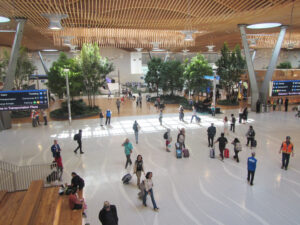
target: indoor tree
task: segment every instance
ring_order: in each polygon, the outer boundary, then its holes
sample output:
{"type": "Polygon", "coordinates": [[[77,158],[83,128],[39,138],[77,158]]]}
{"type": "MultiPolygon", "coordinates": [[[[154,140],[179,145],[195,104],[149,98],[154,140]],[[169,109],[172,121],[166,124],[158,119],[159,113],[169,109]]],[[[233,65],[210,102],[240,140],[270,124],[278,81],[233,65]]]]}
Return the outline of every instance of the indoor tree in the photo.
{"type": "Polygon", "coordinates": [[[186,61],[185,60],[185,64],[184,77],[186,82],[186,86],[189,91],[198,94],[198,97],[201,91],[206,90],[207,87],[210,86],[210,81],[204,78],[205,75],[212,75],[213,73],[212,68],[208,63],[204,56],[200,54],[197,54],[196,56],[192,58],[190,62],[186,61]]]}
{"type": "Polygon", "coordinates": [[[173,95],[175,90],[181,91],[183,87],[184,82],[183,75],[183,66],[180,61],[176,60],[173,60],[169,61],[163,62],[160,68],[161,84],[162,89],[171,91],[171,95],[173,95]]]}
{"type": "Polygon", "coordinates": [[[153,57],[148,63],[148,71],[145,77],[145,81],[148,85],[149,87],[151,86],[152,88],[155,87],[157,91],[157,97],[158,95],[159,89],[161,85],[161,76],[160,71],[163,63],[161,59],[162,58],[153,57]]]}
{"type": "Polygon", "coordinates": [[[114,70],[113,64],[109,62],[107,58],[101,57],[100,52],[98,45],[94,44],[83,44],[81,51],[76,60],[78,67],[83,79],[84,88],[88,96],[88,103],[90,107],[95,107],[95,97],[97,93],[99,88],[105,84],[107,75],[114,70]]]}

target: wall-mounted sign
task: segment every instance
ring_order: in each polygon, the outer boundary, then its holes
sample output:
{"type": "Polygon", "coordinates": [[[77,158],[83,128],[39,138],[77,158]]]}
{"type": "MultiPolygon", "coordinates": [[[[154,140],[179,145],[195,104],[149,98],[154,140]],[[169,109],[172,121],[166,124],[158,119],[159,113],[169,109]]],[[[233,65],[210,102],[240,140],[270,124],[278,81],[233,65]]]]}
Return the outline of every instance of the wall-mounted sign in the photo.
{"type": "Polygon", "coordinates": [[[296,95],[300,95],[300,80],[283,80],[281,81],[271,81],[271,85],[270,95],[273,96],[287,96],[296,95]]]}

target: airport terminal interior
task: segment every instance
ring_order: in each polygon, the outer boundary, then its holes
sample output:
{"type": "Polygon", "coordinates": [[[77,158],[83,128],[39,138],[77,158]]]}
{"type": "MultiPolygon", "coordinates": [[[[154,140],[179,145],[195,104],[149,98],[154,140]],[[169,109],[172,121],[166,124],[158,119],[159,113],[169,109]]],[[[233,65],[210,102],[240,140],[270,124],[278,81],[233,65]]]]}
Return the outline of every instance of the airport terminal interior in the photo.
{"type": "Polygon", "coordinates": [[[61,0],[0,0],[0,225],[161,225],[205,225],[300,224],[300,156],[297,149],[300,144],[300,0],[61,0]],[[152,191],[157,207],[153,206],[149,193],[146,207],[140,194],[151,190],[137,185],[137,177],[133,170],[138,155],[142,155],[144,172],[140,179],[148,184],[144,174],[152,172],[152,191]],[[72,209],[71,196],[61,185],[71,185],[73,171],[84,180],[84,187],[75,194],[80,200],[75,203],[85,209],[72,209]],[[211,147],[208,142],[208,130],[212,125],[216,128],[215,141],[224,133],[227,142],[224,152],[220,154],[218,141],[211,147]],[[126,157],[123,144],[127,137],[132,145],[131,154],[132,165],[125,166],[126,157]],[[79,142],[76,135],[81,130],[82,149],[74,152],[79,142]],[[253,183],[247,179],[256,158],[253,183]],[[87,63],[94,54],[98,57],[94,67],[87,63]],[[282,157],[289,157],[288,166],[282,166],[282,157]],[[122,178],[129,173],[133,177],[127,182],[123,182],[122,178]],[[55,139],[61,148],[52,152],[55,139]],[[241,150],[233,143],[236,138],[241,142],[241,150]],[[251,126],[256,131],[253,138],[249,131],[251,126]],[[116,206],[118,221],[116,220],[112,205],[116,206]],[[169,77],[175,77],[175,81],[164,83],[169,77]],[[103,214],[104,221],[99,220],[100,209],[103,214]],[[110,202],[111,207],[104,207],[104,201],[110,202]],[[91,86],[96,86],[97,90],[91,94],[91,86]],[[235,156],[235,149],[238,154],[239,162],[235,156]],[[241,67],[237,68],[237,61],[241,63],[241,67]],[[97,66],[105,68],[99,72],[97,66]],[[171,136],[165,138],[167,130],[171,136]],[[178,135],[184,129],[186,134],[178,135]],[[39,96],[37,101],[31,96],[39,96]],[[234,122],[235,130],[230,129],[234,122]],[[184,148],[181,143],[184,135],[184,148]],[[172,65],[171,69],[163,65],[172,65]],[[105,123],[109,116],[110,123],[105,123]]]}

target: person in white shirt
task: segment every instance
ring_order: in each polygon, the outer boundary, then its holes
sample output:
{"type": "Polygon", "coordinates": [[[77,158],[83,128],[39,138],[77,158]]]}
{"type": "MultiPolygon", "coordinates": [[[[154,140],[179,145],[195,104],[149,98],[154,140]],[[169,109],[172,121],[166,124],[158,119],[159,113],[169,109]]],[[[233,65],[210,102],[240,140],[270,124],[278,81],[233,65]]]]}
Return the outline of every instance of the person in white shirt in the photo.
{"type": "Polygon", "coordinates": [[[147,206],[146,202],[147,198],[148,193],[151,197],[151,199],[153,206],[154,210],[157,211],[159,209],[156,204],[154,197],[153,190],[152,173],[153,172],[147,172],[146,177],[146,179],[144,181],[145,190],[144,193],[145,193],[143,197],[143,205],[146,206],[147,206]]]}
{"type": "Polygon", "coordinates": [[[193,112],[190,123],[192,123],[194,117],[195,118],[197,122],[196,114],[197,112],[194,106],[192,107],[193,111],[192,114],[193,112]]]}

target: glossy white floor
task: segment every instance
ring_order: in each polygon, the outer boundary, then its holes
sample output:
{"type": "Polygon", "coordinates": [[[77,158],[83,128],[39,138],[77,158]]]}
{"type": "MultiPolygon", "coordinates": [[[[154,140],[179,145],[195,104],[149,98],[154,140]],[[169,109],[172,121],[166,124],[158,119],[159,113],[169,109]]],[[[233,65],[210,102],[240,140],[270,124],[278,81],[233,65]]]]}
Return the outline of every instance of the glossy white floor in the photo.
{"type": "MultiPolygon", "coordinates": [[[[145,224],[163,225],[220,224],[300,224],[299,208],[300,204],[300,157],[297,150],[300,145],[299,119],[295,118],[293,112],[274,112],[265,114],[249,113],[249,121],[254,127],[258,144],[256,151],[258,163],[253,186],[249,186],[246,180],[246,160],[252,151],[244,145],[246,141],[245,134],[250,124],[237,125],[235,134],[231,133],[227,137],[230,142],[237,136],[243,143],[243,150],[240,155],[240,163],[236,163],[232,158],[232,150],[229,158],[222,162],[217,159],[210,159],[208,155],[207,138],[206,131],[211,122],[217,124],[218,136],[223,128],[223,114],[213,118],[203,115],[201,125],[178,122],[178,116],[174,114],[164,115],[163,124],[172,129],[173,141],[176,137],[178,127],[186,127],[187,132],[186,143],[192,156],[187,159],[176,159],[173,146],[170,154],[164,150],[163,134],[166,128],[159,126],[157,115],[151,116],[114,118],[110,128],[100,128],[98,120],[75,120],[70,127],[67,122],[53,122],[48,126],[42,126],[33,129],[30,124],[16,125],[11,129],[0,133],[0,158],[4,160],[18,164],[34,164],[52,161],[50,149],[53,139],[57,138],[62,150],[62,156],[65,169],[64,182],[70,182],[70,172],[75,171],[85,179],[86,185],[84,193],[88,206],[88,217],[86,221],[93,225],[99,224],[98,213],[106,199],[117,206],[120,225],[145,224]],[[124,151],[121,144],[126,136],[134,142],[132,127],[134,118],[138,120],[142,129],[139,144],[134,144],[133,159],[139,154],[143,154],[145,169],[153,172],[154,192],[155,198],[160,210],[156,212],[152,210],[152,204],[148,196],[148,205],[146,209],[137,197],[136,176],[129,185],[123,185],[120,180],[126,172],[124,151]],[[289,170],[280,170],[280,163],[281,157],[278,153],[279,148],[286,135],[290,135],[295,146],[295,157],[291,158],[289,170]],[[77,144],[73,140],[73,134],[79,129],[83,129],[83,145],[84,155],[72,153],[77,144]]],[[[186,121],[190,121],[190,115],[186,115],[186,121]]],[[[230,116],[231,111],[227,111],[225,115],[230,116]]],[[[233,145],[228,145],[231,150],[233,145]]]]}

